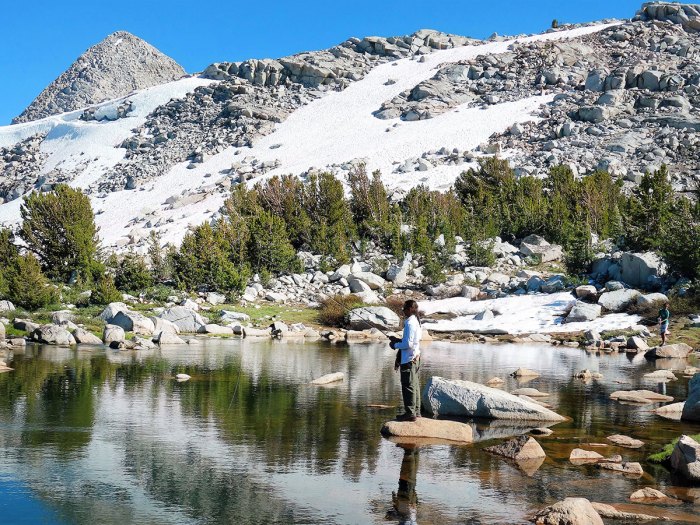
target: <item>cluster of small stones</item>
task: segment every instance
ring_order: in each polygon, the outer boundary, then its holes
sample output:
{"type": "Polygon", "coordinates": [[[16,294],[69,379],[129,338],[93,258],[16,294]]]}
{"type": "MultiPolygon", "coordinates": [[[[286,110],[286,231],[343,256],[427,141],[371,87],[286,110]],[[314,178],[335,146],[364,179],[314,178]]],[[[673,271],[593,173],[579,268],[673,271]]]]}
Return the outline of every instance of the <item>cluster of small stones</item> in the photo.
{"type": "Polygon", "coordinates": [[[32,188],[41,186],[43,182],[38,175],[46,156],[40,152],[40,145],[45,135],[36,134],[8,148],[0,148],[0,203],[8,202],[17,199],[32,188]]]}

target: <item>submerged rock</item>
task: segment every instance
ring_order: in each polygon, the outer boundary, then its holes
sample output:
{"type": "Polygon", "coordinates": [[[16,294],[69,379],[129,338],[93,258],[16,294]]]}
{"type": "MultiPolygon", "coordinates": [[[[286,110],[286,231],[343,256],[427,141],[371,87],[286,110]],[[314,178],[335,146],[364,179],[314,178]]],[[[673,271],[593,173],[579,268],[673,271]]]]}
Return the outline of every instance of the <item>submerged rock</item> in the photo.
{"type": "Polygon", "coordinates": [[[610,505],[601,503],[593,502],[592,505],[601,518],[616,520],[624,520],[628,522],[649,521],[665,521],[668,519],[645,514],[626,512],[617,510],[616,508],[610,505]]]}
{"type": "Polygon", "coordinates": [[[491,453],[514,460],[528,460],[545,458],[546,454],[537,441],[531,437],[524,435],[505,442],[501,444],[485,448],[484,450],[491,453]]]}
{"type": "Polygon", "coordinates": [[[413,422],[402,422],[394,420],[385,423],[381,429],[381,433],[386,436],[390,436],[400,438],[425,438],[466,443],[470,443],[474,440],[472,426],[466,424],[453,421],[443,420],[438,420],[427,418],[418,418],[413,422]]]}
{"type": "Polygon", "coordinates": [[[317,385],[322,385],[336,382],[343,381],[345,376],[343,372],[337,372],[335,373],[327,374],[311,381],[310,384],[317,385]]]}
{"type": "Polygon", "coordinates": [[[433,375],[429,380],[423,391],[423,403],[425,408],[434,415],[443,415],[512,420],[537,421],[565,421],[564,417],[534,402],[503,391],[472,382],[456,380],[448,380],[433,375]]]}
{"type": "Polygon", "coordinates": [[[612,435],[605,438],[609,441],[619,446],[627,448],[639,448],[644,446],[644,442],[624,435],[612,435]]]}

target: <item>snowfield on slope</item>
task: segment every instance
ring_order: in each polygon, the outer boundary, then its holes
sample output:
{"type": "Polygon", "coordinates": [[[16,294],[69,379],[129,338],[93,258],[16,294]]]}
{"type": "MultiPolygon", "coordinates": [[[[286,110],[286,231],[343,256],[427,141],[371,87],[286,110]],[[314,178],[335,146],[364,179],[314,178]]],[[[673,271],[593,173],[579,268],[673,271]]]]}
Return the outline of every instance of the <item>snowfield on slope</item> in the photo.
{"type": "MultiPolygon", "coordinates": [[[[493,133],[503,131],[516,122],[534,120],[532,112],[552,99],[551,95],[537,96],[513,102],[494,105],[484,109],[459,106],[432,119],[412,122],[378,119],[372,115],[387,100],[431,77],[442,64],[469,59],[481,54],[505,53],[512,43],[574,38],[600,31],[615,24],[599,24],[570,30],[438,51],[424,56],[424,61],[408,58],[380,65],[341,92],[331,92],[294,112],[269,135],[260,139],[250,148],[230,148],[192,169],[187,169],[187,162],[180,164],[139,189],[114,192],[103,198],[92,196],[104,245],[114,248],[125,245],[127,236],[134,227],[134,218],[155,211],[160,212],[163,240],[179,243],[189,226],[209,220],[221,206],[225,196],[210,189],[225,176],[234,161],[250,156],[262,161],[279,160],[281,166],[265,175],[306,173],[310,168],[320,169],[358,159],[364,160],[369,171],[380,169],[386,185],[392,189],[406,189],[422,183],[436,189],[447,189],[466,166],[438,166],[427,171],[397,174],[392,173],[395,164],[443,147],[470,150],[485,142],[493,133]],[[164,203],[168,197],[202,191],[208,195],[202,201],[173,209],[164,203]]],[[[78,171],[72,185],[87,187],[123,159],[125,151],[117,147],[156,107],[212,81],[196,78],[185,79],[147,89],[121,99],[102,104],[104,112],[112,111],[127,98],[133,102],[135,109],[127,118],[109,122],[79,121],[80,111],[60,115],[34,122],[0,128],[0,145],[11,145],[37,132],[50,133],[40,149],[49,156],[43,171],[55,168],[78,171]]],[[[15,223],[19,220],[20,199],[0,206],[0,222],[15,223]]]]}
{"type": "Polygon", "coordinates": [[[425,323],[426,328],[440,332],[465,331],[485,333],[499,331],[510,334],[548,333],[555,332],[578,332],[590,329],[598,331],[627,329],[639,324],[640,317],[636,315],[620,314],[609,314],[589,322],[581,322],[563,323],[564,316],[577,301],[569,291],[551,294],[534,294],[496,299],[476,301],[461,297],[440,300],[419,302],[420,311],[427,315],[436,314],[451,314],[457,316],[452,319],[425,323]],[[494,318],[489,320],[475,320],[473,316],[490,309],[494,314],[494,318]]]}

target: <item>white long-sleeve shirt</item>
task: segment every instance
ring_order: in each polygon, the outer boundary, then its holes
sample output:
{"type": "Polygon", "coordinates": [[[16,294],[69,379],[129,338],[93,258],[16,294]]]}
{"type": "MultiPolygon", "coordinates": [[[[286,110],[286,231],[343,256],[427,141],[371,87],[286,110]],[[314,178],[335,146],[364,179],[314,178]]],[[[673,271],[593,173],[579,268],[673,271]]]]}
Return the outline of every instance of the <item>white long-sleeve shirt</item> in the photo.
{"type": "Polygon", "coordinates": [[[422,337],[422,329],[419,321],[415,315],[411,315],[404,323],[403,337],[401,341],[395,344],[395,348],[401,350],[401,364],[407,364],[416,358],[420,356],[420,341],[422,337]]]}

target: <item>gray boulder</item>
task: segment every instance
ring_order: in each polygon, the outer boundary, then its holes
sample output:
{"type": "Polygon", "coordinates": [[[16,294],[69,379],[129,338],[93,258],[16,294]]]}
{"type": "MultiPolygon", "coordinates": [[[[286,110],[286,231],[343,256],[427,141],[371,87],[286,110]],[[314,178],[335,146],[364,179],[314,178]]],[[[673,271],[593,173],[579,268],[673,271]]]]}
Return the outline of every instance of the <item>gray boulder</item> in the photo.
{"type": "Polygon", "coordinates": [[[600,317],[602,308],[601,305],[597,304],[586,303],[578,300],[567,316],[565,321],[566,323],[577,322],[585,322],[592,321],[600,317]]]}
{"type": "Polygon", "coordinates": [[[686,358],[692,351],[692,347],[684,343],[677,343],[653,348],[644,354],[647,359],[674,358],[686,358]]]}
{"type": "Polygon", "coordinates": [[[649,346],[644,339],[638,336],[633,336],[628,338],[626,345],[627,348],[636,350],[640,352],[649,350],[649,346]]]}
{"type": "Polygon", "coordinates": [[[641,295],[638,290],[619,290],[603,293],[598,300],[598,304],[605,308],[607,311],[618,313],[624,311],[632,305],[636,303],[638,297],[641,295]]]}
{"type": "Polygon", "coordinates": [[[637,298],[637,304],[641,306],[648,306],[652,307],[656,306],[660,307],[668,301],[668,297],[664,294],[660,293],[652,293],[648,294],[642,295],[637,298]]]}
{"type": "Polygon", "coordinates": [[[582,285],[575,288],[576,297],[580,299],[584,299],[590,297],[596,297],[598,292],[595,286],[591,285],[582,285]]]}
{"type": "Polygon", "coordinates": [[[362,330],[370,328],[375,328],[393,330],[399,329],[400,325],[400,320],[398,315],[392,310],[386,307],[363,307],[354,309],[349,312],[348,319],[351,328],[355,330],[362,330]]]}
{"type": "Polygon", "coordinates": [[[400,285],[405,283],[408,277],[408,273],[411,268],[411,255],[409,254],[404,257],[404,258],[401,264],[392,264],[389,268],[386,273],[386,279],[392,282],[396,285],[400,285]]]}
{"type": "Polygon", "coordinates": [[[558,245],[553,245],[549,243],[542,237],[535,235],[531,235],[522,240],[520,247],[520,252],[524,255],[538,258],[542,262],[558,261],[562,258],[563,252],[562,247],[558,245]]]}
{"type": "Polygon", "coordinates": [[[488,309],[485,310],[475,315],[474,320],[483,321],[487,321],[492,320],[494,319],[494,315],[492,311],[488,309]]]}
{"type": "Polygon", "coordinates": [[[124,343],[125,339],[125,333],[121,326],[114,325],[109,324],[104,327],[103,334],[103,341],[105,345],[110,346],[115,343],[118,344],[124,343]]]}
{"type": "Polygon", "coordinates": [[[159,317],[175,324],[181,332],[190,333],[197,333],[206,323],[202,317],[196,312],[182,306],[174,306],[161,313],[159,317]]]}
{"type": "Polygon", "coordinates": [[[153,334],[156,335],[164,331],[176,334],[180,333],[179,327],[170,321],[156,317],[152,317],[150,318],[154,325],[154,330],[153,334]]]}
{"type": "Polygon", "coordinates": [[[682,412],[681,419],[687,421],[700,422],[700,373],[696,373],[690,381],[688,387],[689,393],[682,412]]]}
{"type": "Polygon", "coordinates": [[[139,313],[127,311],[120,311],[114,316],[109,324],[120,326],[124,331],[133,332],[137,334],[149,336],[153,334],[155,329],[155,326],[152,320],[139,313]]]}
{"type": "Polygon", "coordinates": [[[58,325],[65,325],[71,323],[75,320],[75,315],[69,310],[62,310],[58,311],[52,312],[51,317],[52,323],[58,325]]]}
{"type": "Polygon", "coordinates": [[[171,345],[175,344],[179,345],[187,343],[176,334],[172,332],[168,331],[162,331],[155,336],[153,341],[161,345],[171,345]]]}
{"type": "Polygon", "coordinates": [[[386,282],[382,277],[371,272],[358,272],[352,274],[352,278],[366,283],[371,290],[377,290],[381,289],[385,286],[386,282]]]}
{"type": "Polygon", "coordinates": [[[620,266],[620,278],[630,286],[643,288],[649,285],[651,277],[661,277],[665,272],[665,266],[659,257],[653,252],[645,253],[624,253],[621,257],[619,262],[620,266]]]}
{"type": "Polygon", "coordinates": [[[43,325],[35,329],[32,335],[32,339],[40,343],[44,344],[62,346],[71,346],[76,344],[76,340],[70,332],[63,327],[51,324],[43,325]]]}
{"type": "Polygon", "coordinates": [[[212,305],[217,305],[225,303],[226,299],[226,297],[222,294],[214,292],[209,292],[206,296],[206,302],[212,305]]]}
{"type": "Polygon", "coordinates": [[[466,381],[454,380],[448,380],[434,375],[429,380],[423,391],[423,404],[430,413],[437,416],[478,417],[492,419],[564,422],[565,418],[546,408],[534,402],[497,389],[466,381]]]}
{"type": "Polygon", "coordinates": [[[239,312],[222,310],[221,315],[220,321],[225,324],[228,324],[236,322],[246,321],[250,321],[250,316],[244,313],[239,312]]]}
{"type": "Polygon", "coordinates": [[[82,328],[79,327],[74,330],[72,334],[75,340],[78,344],[101,346],[103,342],[101,339],[90,332],[82,328]]]}
{"type": "Polygon", "coordinates": [[[0,312],[6,312],[15,310],[15,307],[12,302],[11,302],[7,300],[3,300],[1,301],[0,302],[0,312]]]}
{"type": "Polygon", "coordinates": [[[102,312],[98,317],[104,321],[109,325],[116,314],[122,311],[128,311],[128,307],[125,303],[121,302],[115,302],[109,304],[102,312]]]}
{"type": "Polygon", "coordinates": [[[687,435],[683,435],[676,444],[670,459],[672,469],[683,476],[688,480],[694,482],[700,482],[700,444],[687,435]]]}

